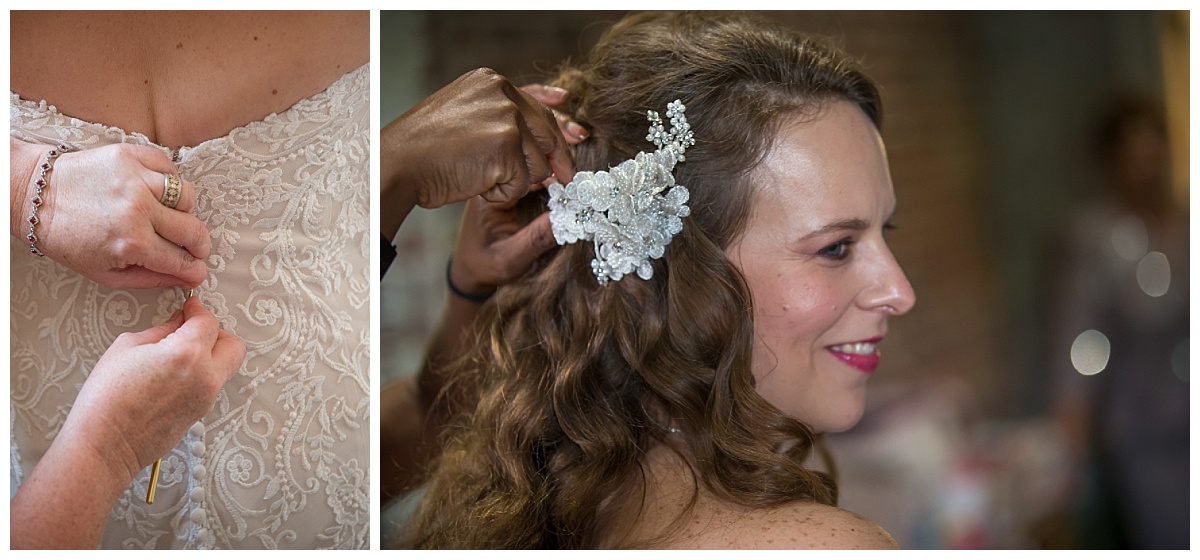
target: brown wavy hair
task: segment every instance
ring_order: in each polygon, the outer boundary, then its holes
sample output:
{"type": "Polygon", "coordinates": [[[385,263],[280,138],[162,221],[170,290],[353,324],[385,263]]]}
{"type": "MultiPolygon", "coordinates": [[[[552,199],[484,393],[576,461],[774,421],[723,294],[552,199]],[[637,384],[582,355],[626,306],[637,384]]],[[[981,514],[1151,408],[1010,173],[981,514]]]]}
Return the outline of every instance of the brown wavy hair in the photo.
{"type": "MultiPolygon", "coordinates": [[[[819,40],[798,35],[749,14],[647,13],[626,17],[606,33],[583,66],[563,69],[553,83],[571,91],[565,110],[592,133],[575,151],[577,170],[602,170],[655,146],[646,141],[647,109],[662,112],[671,100],[682,99],[697,140],[674,174],[689,189],[691,213],[647,282],[633,275],[601,287],[591,271],[592,243],[571,244],[548,253],[520,281],[500,289],[480,313],[475,347],[446,373],[451,380],[448,391],[469,403],[445,435],[444,448],[427,478],[427,489],[401,546],[435,548],[596,548],[627,511],[640,512],[644,454],[661,444],[682,456],[697,483],[690,504],[701,489],[724,501],[758,509],[803,500],[835,505],[837,489],[830,476],[803,466],[814,447],[814,433],[758,396],[750,367],[754,333],[750,289],[724,251],[745,228],[753,201],[753,174],[785,119],[813,115],[833,100],[851,100],[878,126],[882,113],[876,86],[843,54],[819,40]]],[[[532,216],[545,209],[544,200],[527,201],[532,216]]]]}

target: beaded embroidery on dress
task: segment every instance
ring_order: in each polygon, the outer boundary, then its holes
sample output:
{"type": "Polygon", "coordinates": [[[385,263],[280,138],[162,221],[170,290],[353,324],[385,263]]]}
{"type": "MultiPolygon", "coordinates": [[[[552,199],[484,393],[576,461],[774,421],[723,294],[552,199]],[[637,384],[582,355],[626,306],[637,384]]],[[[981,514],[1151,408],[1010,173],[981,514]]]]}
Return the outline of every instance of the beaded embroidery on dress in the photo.
{"type": "MultiPolygon", "coordinates": [[[[216,315],[223,328],[242,338],[248,348],[244,366],[224,388],[214,408],[163,461],[155,504],[144,503],[150,469],[143,470],[113,508],[100,545],[105,548],[369,548],[369,252],[373,239],[369,234],[369,66],[363,66],[289,109],[178,153],[179,174],[195,183],[198,198],[194,214],[205,223],[213,239],[208,278],[196,291],[203,304],[216,315]]],[[[92,367],[118,334],[162,323],[183,304],[182,290],[108,290],[47,258],[32,257],[22,240],[11,239],[10,498],[48,448],[92,367]]],[[[10,92],[10,136],[83,150],[121,142],[155,146],[145,136],[65,116],[44,102],[30,102],[10,92]]]]}

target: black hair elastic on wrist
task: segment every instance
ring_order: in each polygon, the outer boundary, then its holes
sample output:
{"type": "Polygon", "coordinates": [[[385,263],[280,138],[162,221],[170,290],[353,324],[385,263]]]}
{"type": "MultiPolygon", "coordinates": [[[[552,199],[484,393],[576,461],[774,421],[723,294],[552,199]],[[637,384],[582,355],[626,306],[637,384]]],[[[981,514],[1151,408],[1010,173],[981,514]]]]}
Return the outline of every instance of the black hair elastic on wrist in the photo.
{"type": "Polygon", "coordinates": [[[491,293],[482,295],[470,294],[463,291],[454,284],[451,278],[451,269],[452,259],[448,261],[446,269],[446,282],[452,293],[459,297],[473,302],[482,304],[489,300],[493,294],[491,293]]]}

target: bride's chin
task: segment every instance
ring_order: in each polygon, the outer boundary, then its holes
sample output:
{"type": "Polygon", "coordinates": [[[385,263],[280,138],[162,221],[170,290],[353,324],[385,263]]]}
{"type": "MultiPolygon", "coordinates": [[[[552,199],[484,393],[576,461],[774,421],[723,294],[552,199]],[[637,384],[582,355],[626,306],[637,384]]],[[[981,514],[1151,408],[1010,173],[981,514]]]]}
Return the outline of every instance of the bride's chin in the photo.
{"type": "Polygon", "coordinates": [[[818,418],[807,419],[798,417],[796,418],[802,422],[815,434],[828,434],[844,432],[856,426],[862,418],[864,409],[862,401],[841,406],[836,410],[827,411],[818,418]]]}

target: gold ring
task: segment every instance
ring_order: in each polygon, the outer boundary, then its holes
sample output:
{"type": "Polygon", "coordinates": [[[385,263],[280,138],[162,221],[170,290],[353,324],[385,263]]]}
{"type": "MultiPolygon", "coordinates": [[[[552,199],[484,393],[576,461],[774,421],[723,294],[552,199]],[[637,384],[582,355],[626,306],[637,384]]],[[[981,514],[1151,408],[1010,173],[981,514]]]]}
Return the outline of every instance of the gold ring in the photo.
{"type": "Polygon", "coordinates": [[[180,198],[181,188],[181,182],[178,174],[164,174],[164,192],[159,202],[172,209],[176,208],[180,198]]]}

